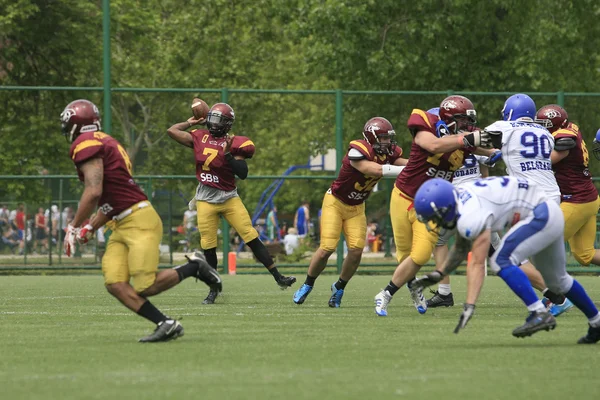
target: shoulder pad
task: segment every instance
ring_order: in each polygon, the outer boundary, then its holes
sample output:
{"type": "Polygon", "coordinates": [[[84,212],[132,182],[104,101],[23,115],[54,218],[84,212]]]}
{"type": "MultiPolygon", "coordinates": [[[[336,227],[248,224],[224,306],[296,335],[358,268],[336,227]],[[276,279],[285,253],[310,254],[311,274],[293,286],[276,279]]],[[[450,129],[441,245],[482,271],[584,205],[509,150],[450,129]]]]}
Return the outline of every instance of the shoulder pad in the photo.
{"type": "Polygon", "coordinates": [[[367,160],[372,161],[375,155],[372,147],[369,143],[364,140],[354,140],[349,143],[349,149],[355,149],[359,151],[367,160]]]}
{"type": "Polygon", "coordinates": [[[255,152],[255,146],[253,142],[248,138],[244,136],[235,136],[232,143],[231,152],[232,155],[238,155],[242,156],[247,159],[252,158],[255,152]]]}
{"type": "Polygon", "coordinates": [[[576,138],[568,137],[560,137],[555,140],[555,143],[554,150],[558,151],[562,151],[569,150],[575,147],[576,147],[577,143],[575,139],[576,138]]]}
{"type": "Polygon", "coordinates": [[[103,142],[97,138],[91,132],[80,135],[73,143],[71,147],[70,154],[72,160],[77,164],[81,163],[91,158],[102,156],[103,152],[104,146],[103,142]]]}
{"type": "Polygon", "coordinates": [[[435,126],[440,117],[436,116],[419,109],[413,109],[411,114],[407,122],[407,126],[413,135],[417,132],[423,130],[428,131],[435,134],[435,126]]]}

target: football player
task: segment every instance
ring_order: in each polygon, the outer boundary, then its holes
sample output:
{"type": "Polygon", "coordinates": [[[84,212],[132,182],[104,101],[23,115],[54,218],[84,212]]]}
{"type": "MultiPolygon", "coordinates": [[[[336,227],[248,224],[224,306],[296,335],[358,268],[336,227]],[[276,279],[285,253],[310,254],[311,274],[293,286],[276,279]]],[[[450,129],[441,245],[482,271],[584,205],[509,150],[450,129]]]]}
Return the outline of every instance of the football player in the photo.
{"type": "MultiPolygon", "coordinates": [[[[429,260],[438,238],[438,232],[429,230],[417,221],[413,203],[414,196],[418,188],[427,180],[438,177],[452,182],[454,172],[462,166],[466,155],[470,154],[476,146],[489,145],[489,137],[486,132],[475,130],[476,122],[476,112],[471,101],[466,97],[454,95],[446,98],[441,103],[438,116],[419,109],[414,109],[409,117],[407,125],[413,137],[409,160],[406,166],[398,176],[391,196],[390,213],[396,247],[396,254],[399,264],[386,288],[375,296],[375,313],[380,316],[386,316],[388,304],[399,288],[413,279],[420,268],[429,260]]],[[[411,297],[419,313],[425,313],[427,305],[421,289],[411,291],[411,297]]]]}
{"type": "MultiPolygon", "coordinates": [[[[555,144],[551,133],[544,127],[535,121],[537,110],[535,103],[532,98],[524,94],[515,94],[507,99],[502,110],[502,120],[496,122],[485,128],[491,134],[496,146],[502,150],[502,157],[506,166],[508,175],[526,178],[545,191],[549,199],[560,205],[561,195],[552,167],[551,156],[555,144]]],[[[567,298],[548,289],[540,272],[529,262],[525,260],[521,267],[535,288],[541,291],[548,300],[544,300],[546,304],[554,303],[551,309],[553,315],[557,316],[574,306],[567,298]]]]}
{"type": "MultiPolygon", "coordinates": [[[[235,176],[245,180],[248,174],[246,159],[251,159],[255,151],[254,143],[247,137],[228,134],[235,120],[234,108],[225,103],[217,103],[211,107],[205,120],[191,117],[186,121],[174,124],[167,131],[170,137],[182,145],[192,148],[195,156],[196,176],[199,182],[194,199],[190,203],[190,208],[196,207],[198,226],[201,238],[200,243],[207,261],[213,269],[217,270],[217,234],[220,216],[224,217],[246,243],[256,257],[270,272],[281,289],[286,289],[296,281],[294,276],[287,277],[280,274],[270,254],[260,239],[257,231],[253,226],[249,215],[238,194],[235,182],[235,176]],[[189,132],[185,130],[205,123],[208,129],[194,129],[189,132]]],[[[218,285],[213,285],[203,304],[213,304],[221,289],[220,281],[218,285]]]]}
{"type": "MultiPolygon", "coordinates": [[[[489,177],[489,171],[488,167],[493,166],[497,160],[501,159],[501,150],[496,150],[490,157],[486,156],[470,154],[465,157],[463,164],[458,170],[454,172],[452,184],[456,186],[472,181],[482,177],[489,177]]],[[[450,307],[454,305],[454,301],[450,283],[450,276],[445,276],[443,280],[439,282],[438,289],[434,292],[432,297],[426,301],[427,308],[444,307],[450,307]]],[[[436,267],[440,268],[447,257],[449,250],[447,244],[448,240],[455,234],[455,230],[448,230],[442,229],[440,231],[437,243],[433,253],[436,267]]],[[[489,252],[493,252],[494,246],[499,244],[500,240],[499,236],[496,232],[492,237],[492,245],[489,252]]],[[[426,112],[439,116],[439,108],[432,108],[426,112]]],[[[438,121],[438,132],[442,125],[438,121]]]]}
{"type": "Polygon", "coordinates": [[[458,233],[455,244],[441,270],[437,270],[413,282],[413,287],[429,286],[457,268],[471,249],[473,254],[467,269],[467,298],[455,332],[465,327],[472,315],[484,280],[484,262],[489,249],[491,232],[501,232],[508,226],[512,226],[503,237],[499,247],[491,259],[491,266],[528,308],[529,314],[523,324],[512,331],[514,337],[530,336],[538,331],[554,329],[557,321],[538,298],[527,278],[517,265],[527,258],[531,258],[552,290],[565,295],[588,317],[589,328],[587,334],[579,339],[579,344],[592,344],[600,341],[600,313],[581,285],[566,272],[566,258],[563,235],[564,219],[559,205],[547,196],[547,192],[527,179],[512,177],[494,177],[478,180],[456,188],[443,179],[434,179],[423,184],[417,192],[414,202],[418,219],[425,224],[433,224],[450,229],[456,227],[458,233]]]}
{"type": "Polygon", "coordinates": [[[95,231],[110,221],[112,233],[102,260],[102,270],[107,290],[126,307],[156,324],[156,329],[149,336],[142,338],[139,342],[155,342],[171,340],[183,335],[184,329],[178,321],[168,317],[158,310],[147,298],[160,293],[174,286],[187,277],[194,276],[209,284],[220,282],[220,278],[210,267],[202,254],[197,253],[188,258],[189,263],[158,272],[159,248],[163,232],[162,222],[146,196],[132,179],[132,166],[126,151],[117,140],[102,132],[99,110],[91,101],[80,99],[69,103],[61,113],[62,131],[71,145],[70,156],[76,167],[80,179],[85,185],[76,214],[67,229],[64,241],[64,248],[67,256],[72,256],[77,241],[81,244],[88,242],[93,236],[95,231]],[[98,206],[98,212],[82,227],[83,222],[95,211],[98,206]]]}
{"type": "Polygon", "coordinates": [[[552,165],[561,194],[561,201],[560,206],[563,212],[565,220],[564,238],[569,244],[573,255],[578,262],[585,266],[591,264],[600,265],[600,250],[595,250],[594,245],[596,234],[596,218],[600,204],[600,199],[596,188],[592,181],[592,176],[588,167],[589,163],[589,153],[578,126],[568,120],[568,115],[565,109],[558,105],[552,104],[540,108],[536,115],[536,121],[543,125],[552,133],[555,143],[551,156],[552,165]]]}
{"type": "Polygon", "coordinates": [[[595,137],[593,142],[594,144],[593,153],[596,159],[600,161],[600,129],[598,129],[598,130],[595,137]]]}
{"type": "Polygon", "coordinates": [[[294,293],[293,300],[296,304],[302,304],[313,289],[316,279],[325,268],[328,260],[337,247],[342,231],[348,244],[348,254],[344,260],[339,280],[331,285],[332,294],[328,303],[330,307],[340,307],[345,288],[359,266],[365,244],[367,225],[365,210],[365,202],[378,181],[384,176],[397,176],[408,161],[401,157],[402,149],[396,145],[395,132],[391,123],[383,117],[375,117],[368,120],[363,128],[363,139],[351,141],[347,152],[344,158],[337,178],[325,194],[322,205],[320,245],[312,257],[304,284],[294,293]]]}

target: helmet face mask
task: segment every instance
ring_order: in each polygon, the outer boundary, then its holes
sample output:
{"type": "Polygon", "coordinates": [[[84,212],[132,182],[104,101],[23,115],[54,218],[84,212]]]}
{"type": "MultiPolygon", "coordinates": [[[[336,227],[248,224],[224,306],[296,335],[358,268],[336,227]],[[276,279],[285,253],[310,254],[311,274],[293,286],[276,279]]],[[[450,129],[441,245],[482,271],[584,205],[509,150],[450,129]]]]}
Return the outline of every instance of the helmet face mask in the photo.
{"type": "Polygon", "coordinates": [[[377,154],[382,155],[388,154],[389,155],[393,154],[396,147],[396,142],[395,138],[396,134],[391,123],[386,119],[382,117],[375,117],[368,120],[363,129],[363,137],[372,147],[377,154]]]}
{"type": "Polygon", "coordinates": [[[217,103],[211,107],[207,115],[206,121],[207,127],[213,137],[221,137],[226,135],[230,130],[235,120],[235,115],[233,110],[227,103],[217,103]]]}

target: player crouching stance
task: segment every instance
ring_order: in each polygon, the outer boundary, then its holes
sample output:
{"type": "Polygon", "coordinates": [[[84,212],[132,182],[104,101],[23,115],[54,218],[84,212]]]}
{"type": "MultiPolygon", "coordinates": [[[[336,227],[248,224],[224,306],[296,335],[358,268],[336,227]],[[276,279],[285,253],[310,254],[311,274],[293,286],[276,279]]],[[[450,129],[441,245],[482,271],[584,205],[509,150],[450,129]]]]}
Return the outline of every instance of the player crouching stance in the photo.
{"type": "Polygon", "coordinates": [[[188,258],[189,262],[174,268],[158,272],[159,246],[163,231],[162,221],[143,192],[133,180],[130,160],[125,150],[118,141],[101,131],[100,116],[97,106],[87,100],[76,100],[67,105],[61,114],[62,130],[71,146],[70,157],[74,161],[80,180],[86,184],[75,217],[68,227],[64,242],[64,248],[67,256],[72,256],[76,243],[85,244],[93,237],[96,230],[110,221],[112,233],[102,260],[102,270],[106,287],[109,293],[132,311],[156,324],[156,330],[139,342],[158,342],[171,340],[184,335],[184,329],[180,323],[159,311],[147,298],[160,293],[176,285],[184,279],[193,276],[210,285],[221,281],[218,274],[212,270],[202,254],[196,253],[188,258]],[[86,225],[82,226],[98,205],[98,211],[86,225]]]}
{"type": "Polygon", "coordinates": [[[363,129],[364,140],[354,140],[350,142],[348,151],[342,162],[339,174],[324,196],[322,207],[320,246],[312,257],[304,284],[294,293],[293,300],[296,304],[302,304],[312,290],[316,279],[325,268],[328,260],[335,250],[339,241],[342,230],[348,243],[348,254],[343,263],[340,277],[331,287],[332,294],[328,303],[330,307],[340,307],[346,285],[356,271],[360,263],[365,243],[367,224],[365,212],[365,202],[373,189],[382,176],[397,176],[408,160],[401,158],[402,149],[396,146],[395,135],[392,125],[386,118],[374,117],[367,121],[363,129]]]}
{"type": "Polygon", "coordinates": [[[415,196],[415,209],[419,220],[427,225],[431,224],[448,229],[457,227],[456,242],[441,270],[436,271],[416,280],[413,284],[419,287],[425,287],[439,281],[459,266],[471,249],[473,258],[467,267],[467,300],[454,333],[465,327],[472,315],[484,280],[484,261],[488,251],[492,232],[500,232],[506,227],[511,227],[502,239],[500,245],[491,258],[491,266],[525,304],[530,314],[523,325],[513,330],[513,336],[518,337],[530,336],[538,331],[555,329],[556,320],[538,298],[526,275],[517,267],[525,259],[529,257],[543,277],[550,290],[563,294],[585,314],[589,322],[588,334],[579,339],[578,344],[592,344],[600,341],[600,313],[581,285],[566,272],[566,259],[563,236],[564,218],[559,205],[546,197],[543,191],[524,178],[506,177],[494,177],[479,180],[456,189],[448,182],[441,179],[434,179],[423,184],[415,196]]]}

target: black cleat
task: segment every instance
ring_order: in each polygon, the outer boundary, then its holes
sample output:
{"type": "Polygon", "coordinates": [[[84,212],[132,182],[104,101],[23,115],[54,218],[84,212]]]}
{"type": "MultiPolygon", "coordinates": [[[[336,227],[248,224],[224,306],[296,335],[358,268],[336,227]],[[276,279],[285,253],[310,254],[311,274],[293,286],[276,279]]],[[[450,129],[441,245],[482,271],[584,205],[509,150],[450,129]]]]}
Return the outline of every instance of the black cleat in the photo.
{"type": "Polygon", "coordinates": [[[453,294],[451,293],[447,295],[443,295],[438,292],[440,291],[434,291],[436,292],[431,291],[435,295],[426,301],[428,308],[443,307],[450,307],[454,305],[453,294]]]}
{"type": "Polygon", "coordinates": [[[139,339],[139,342],[147,343],[148,342],[163,342],[173,340],[179,337],[184,335],[184,329],[182,325],[176,320],[166,320],[159,323],[153,333],[143,338],[139,339]]]}
{"type": "Polygon", "coordinates": [[[296,277],[292,276],[287,277],[282,275],[280,279],[276,281],[281,290],[284,290],[292,286],[296,281],[296,277]]]}
{"type": "Polygon", "coordinates": [[[540,312],[531,312],[527,318],[525,324],[521,326],[514,329],[512,333],[515,337],[521,338],[533,335],[535,333],[542,330],[547,330],[545,331],[553,330],[556,326],[556,320],[552,314],[548,311],[540,312]]]}
{"type": "Polygon", "coordinates": [[[219,296],[221,289],[222,291],[222,287],[218,287],[215,285],[216,286],[211,286],[210,290],[207,296],[202,303],[203,304],[214,304],[216,299],[219,296]]]}
{"type": "Polygon", "coordinates": [[[194,252],[192,256],[186,256],[189,262],[196,262],[198,265],[198,269],[196,273],[196,278],[200,280],[206,284],[211,288],[211,291],[216,290],[219,294],[222,290],[222,281],[220,276],[216,270],[210,266],[205,257],[202,253],[198,252],[194,252]]]}
{"type": "Polygon", "coordinates": [[[589,326],[587,335],[580,338],[577,343],[580,344],[594,344],[600,341],[600,327],[595,327],[589,326]]]}

